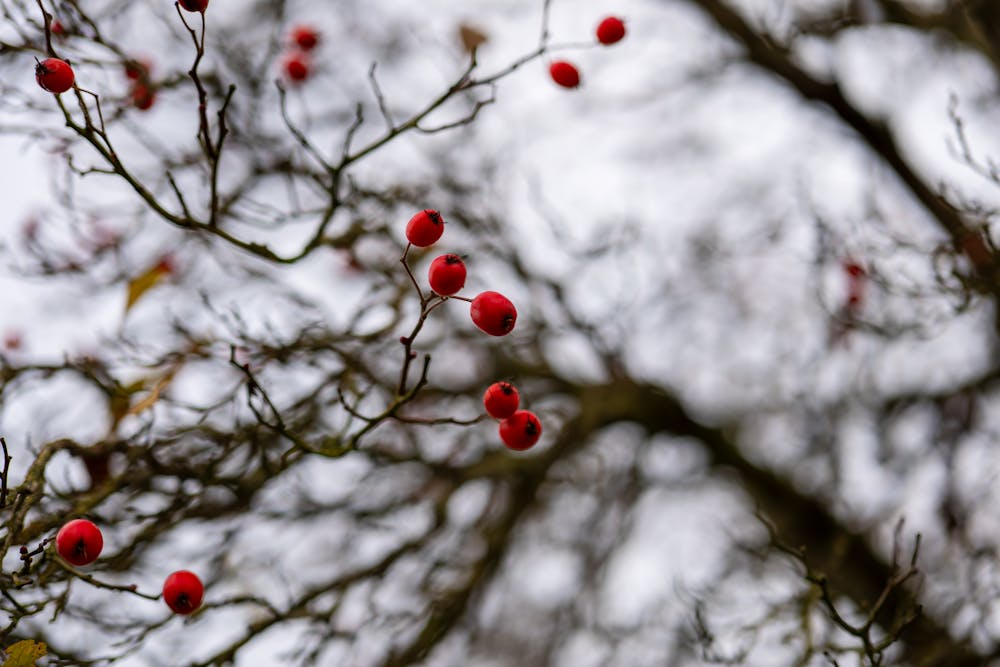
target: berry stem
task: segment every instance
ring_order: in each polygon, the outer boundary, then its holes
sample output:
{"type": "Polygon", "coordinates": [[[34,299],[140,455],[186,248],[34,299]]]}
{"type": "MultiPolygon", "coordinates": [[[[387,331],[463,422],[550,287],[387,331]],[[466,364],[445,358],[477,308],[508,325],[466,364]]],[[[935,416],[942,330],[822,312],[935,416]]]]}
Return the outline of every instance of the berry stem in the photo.
{"type": "Polygon", "coordinates": [[[9,477],[9,468],[12,458],[9,454],[8,446],[4,438],[0,436],[0,448],[2,448],[3,458],[3,469],[0,475],[0,509],[6,507],[8,493],[9,491],[8,481],[9,477]]]}
{"type": "Polygon", "coordinates": [[[53,559],[61,568],[76,577],[96,587],[114,591],[129,593],[146,599],[155,601],[160,599],[160,595],[156,595],[140,592],[134,584],[122,585],[105,582],[99,580],[87,573],[81,571],[73,567],[61,559],[53,559]]]}
{"type": "MultiPolygon", "coordinates": [[[[396,392],[397,396],[403,396],[407,394],[407,381],[410,366],[416,355],[412,351],[413,342],[421,330],[430,312],[446,301],[447,297],[433,296],[425,300],[421,297],[421,312],[416,323],[408,336],[404,336],[400,340],[404,347],[404,359],[396,392]]],[[[429,355],[425,359],[424,377],[426,375],[429,355]]]]}
{"type": "Polygon", "coordinates": [[[178,3],[175,7],[179,17],[192,38],[196,51],[194,60],[188,74],[195,85],[198,97],[199,130],[198,131],[199,141],[206,156],[211,163],[215,158],[214,146],[210,136],[209,124],[207,112],[208,100],[208,95],[198,73],[198,68],[205,53],[205,41],[206,25],[205,12],[200,12],[201,28],[200,37],[197,31],[188,24],[178,3]]]}
{"type": "Polygon", "coordinates": [[[407,261],[408,253],[413,244],[408,243],[400,259],[400,262],[403,266],[419,298],[422,311],[425,307],[428,300],[434,297],[425,297],[423,292],[418,283],[407,261]]]}
{"type": "Polygon", "coordinates": [[[48,12],[46,10],[41,0],[37,0],[38,6],[42,13],[43,17],[44,29],[47,53],[52,57],[56,57],[56,53],[53,47],[51,37],[52,36],[51,27],[53,16],[48,12]]]}
{"type": "Polygon", "coordinates": [[[406,395],[409,370],[411,364],[415,356],[412,352],[412,345],[416,337],[420,332],[429,313],[446,301],[449,297],[442,297],[431,292],[430,296],[425,296],[408,264],[408,254],[413,243],[407,243],[400,260],[419,299],[421,311],[418,319],[409,335],[401,337],[400,341],[404,347],[404,358],[396,393],[397,397],[406,395]]]}

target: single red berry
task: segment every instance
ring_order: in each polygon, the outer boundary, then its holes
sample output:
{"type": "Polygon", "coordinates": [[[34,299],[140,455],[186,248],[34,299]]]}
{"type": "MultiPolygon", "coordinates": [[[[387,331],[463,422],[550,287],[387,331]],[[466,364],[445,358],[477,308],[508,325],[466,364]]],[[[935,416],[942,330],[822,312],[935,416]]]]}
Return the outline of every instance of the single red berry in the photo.
{"type": "Polygon", "coordinates": [[[23,334],[18,330],[14,329],[10,329],[4,334],[3,343],[3,348],[9,351],[15,351],[21,349],[23,345],[23,334]]]}
{"type": "Polygon", "coordinates": [[[310,66],[308,57],[305,53],[295,52],[285,58],[283,65],[286,76],[292,81],[298,82],[303,81],[309,77],[310,73],[310,66]]]}
{"type": "Polygon", "coordinates": [[[865,273],[864,268],[859,263],[854,260],[849,259],[844,261],[843,266],[844,270],[850,278],[855,278],[862,277],[865,273]]]}
{"type": "Polygon", "coordinates": [[[50,28],[51,34],[52,34],[58,37],[63,37],[67,34],[65,28],[59,20],[55,20],[51,23],[50,28]]]}
{"type": "Polygon", "coordinates": [[[414,215],[407,224],[405,233],[408,240],[412,245],[420,247],[427,247],[439,240],[443,233],[445,224],[444,220],[438,211],[430,209],[426,209],[414,215]]]}
{"type": "Polygon", "coordinates": [[[177,271],[177,261],[175,255],[169,252],[162,255],[155,267],[156,270],[168,275],[174,275],[177,271]]]}
{"type": "Polygon", "coordinates": [[[55,58],[49,58],[36,64],[35,72],[37,83],[46,91],[58,94],[69,90],[73,85],[75,77],[71,66],[65,61],[55,58]]]}
{"type": "Polygon", "coordinates": [[[319,40],[319,34],[312,28],[305,25],[301,25],[294,28],[291,34],[291,38],[293,43],[303,50],[308,51],[316,47],[319,40]]]}
{"type": "Polygon", "coordinates": [[[143,83],[139,82],[134,85],[130,93],[132,101],[135,107],[144,111],[149,109],[155,101],[155,92],[153,88],[143,83]]]}
{"type": "Polygon", "coordinates": [[[174,572],[168,576],[163,585],[162,595],[165,602],[172,611],[178,614],[185,615],[191,614],[201,606],[204,594],[204,587],[200,579],[192,572],[184,570],[174,572]]]}
{"type": "Polygon", "coordinates": [[[596,36],[599,42],[604,45],[610,45],[619,41],[625,36],[626,32],[624,21],[618,17],[610,16],[603,19],[598,25],[596,29],[596,36]]]}
{"type": "Polygon", "coordinates": [[[209,4],[209,0],[178,0],[181,7],[190,12],[204,12],[209,4]]]}
{"type": "Polygon", "coordinates": [[[507,382],[494,382],[486,391],[483,398],[483,403],[487,413],[497,419],[506,419],[515,413],[519,404],[519,393],[513,385],[507,382]]]}
{"type": "Polygon", "coordinates": [[[570,63],[565,61],[554,61],[549,66],[550,75],[554,82],[563,87],[568,88],[575,88],[579,86],[580,82],[580,75],[578,69],[570,63]]]}
{"type": "Polygon", "coordinates": [[[518,410],[509,417],[501,421],[499,425],[499,434],[501,439],[508,448],[519,451],[527,450],[537,442],[542,432],[542,426],[535,414],[526,410],[518,410]]]}
{"type": "Polygon", "coordinates": [[[148,78],[151,70],[151,63],[145,59],[127,60],[124,65],[125,76],[131,80],[144,80],[148,78]]]}
{"type": "Polygon", "coordinates": [[[453,295],[462,289],[465,283],[467,272],[465,265],[461,258],[455,254],[446,254],[438,257],[431,263],[428,273],[428,277],[431,288],[436,293],[443,296],[453,295]]]}
{"type": "Polygon", "coordinates": [[[58,532],[56,538],[56,547],[59,554],[63,559],[73,565],[78,566],[88,565],[97,559],[103,549],[103,538],[100,530],[94,523],[85,519],[75,519],[65,524],[58,532]]]}
{"type": "Polygon", "coordinates": [[[476,326],[489,335],[502,336],[513,330],[516,321],[517,313],[515,308],[511,301],[501,294],[493,291],[485,291],[476,296],[471,303],[470,312],[471,317],[476,326]]]}

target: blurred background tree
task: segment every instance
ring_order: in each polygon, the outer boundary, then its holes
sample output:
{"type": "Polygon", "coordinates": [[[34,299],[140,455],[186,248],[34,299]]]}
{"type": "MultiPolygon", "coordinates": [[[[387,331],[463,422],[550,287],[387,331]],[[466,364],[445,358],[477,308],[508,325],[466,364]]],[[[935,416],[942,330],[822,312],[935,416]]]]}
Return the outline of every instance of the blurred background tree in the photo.
{"type": "Polygon", "coordinates": [[[5,0],[0,35],[0,113],[5,159],[0,387],[0,434],[4,436],[0,639],[11,665],[27,639],[46,644],[39,664],[120,665],[989,665],[998,652],[996,442],[1000,271],[994,228],[1000,176],[994,163],[1000,21],[994,2],[878,0],[650,0],[563,2],[301,2],[212,0],[204,18],[167,2],[5,0]],[[402,264],[405,221],[422,208],[440,209],[448,225],[438,245],[405,254],[425,294],[427,265],[439,251],[463,254],[471,272],[464,295],[497,289],[519,306],[517,329],[493,339],[473,328],[463,301],[441,303],[414,337],[422,303],[402,264]],[[486,386],[512,380],[545,427],[540,444],[523,454],[506,451],[480,403],[486,386]],[[96,564],[77,571],[59,561],[48,542],[67,519],[81,515],[103,528],[106,549],[96,564]],[[193,569],[207,585],[205,606],[185,621],[153,599],[170,571],[193,569]],[[72,61],[79,88],[54,97],[33,84],[34,58],[72,61]],[[611,48],[594,44],[593,27],[611,11],[627,19],[628,37],[611,48]],[[545,69],[553,58],[571,59],[583,74],[578,91],[556,88],[545,69]],[[291,40],[296,25],[314,27],[320,41],[305,54],[291,40]]]}

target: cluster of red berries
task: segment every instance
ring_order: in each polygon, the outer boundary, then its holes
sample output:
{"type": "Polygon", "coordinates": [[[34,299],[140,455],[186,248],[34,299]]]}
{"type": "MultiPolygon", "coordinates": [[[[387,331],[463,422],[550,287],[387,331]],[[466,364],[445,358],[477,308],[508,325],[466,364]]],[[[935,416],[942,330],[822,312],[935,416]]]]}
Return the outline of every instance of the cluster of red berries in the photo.
{"type": "Polygon", "coordinates": [[[311,75],[311,61],[310,52],[319,44],[319,35],[312,27],[301,25],[294,28],[290,35],[290,44],[291,50],[287,52],[283,60],[283,72],[291,82],[300,82],[306,80],[311,75]]]}
{"type": "MultiPolygon", "coordinates": [[[[580,84],[581,78],[579,70],[574,64],[564,60],[558,60],[550,63],[549,70],[550,76],[556,84],[566,88],[577,88],[580,84]]],[[[606,46],[614,44],[623,39],[626,33],[625,23],[622,19],[614,16],[610,16],[603,19],[598,25],[595,31],[596,38],[599,43],[606,46]]]]}
{"type": "Polygon", "coordinates": [[[486,412],[491,416],[499,420],[499,435],[504,444],[512,450],[521,451],[531,448],[539,440],[542,430],[541,423],[535,414],[527,410],[519,409],[519,392],[511,383],[502,381],[490,384],[483,397],[483,402],[486,412]]]}
{"type": "MultiPolygon", "coordinates": [[[[506,297],[496,291],[484,291],[471,300],[470,315],[474,323],[479,329],[492,336],[504,336],[512,331],[516,323],[517,311],[512,302],[506,297]]],[[[467,273],[463,260],[456,254],[447,254],[438,257],[431,263],[428,274],[428,280],[433,291],[441,297],[453,296],[464,287],[467,273]]],[[[412,246],[427,247],[438,241],[444,232],[445,221],[438,211],[431,209],[425,209],[415,214],[408,222],[405,233],[408,241],[412,246]]]]}
{"type": "Polygon", "coordinates": [[[848,258],[843,261],[843,269],[846,275],[847,281],[847,297],[845,305],[845,309],[849,315],[856,315],[861,309],[863,304],[867,279],[867,273],[863,266],[856,260],[848,258]]]}
{"type": "Polygon", "coordinates": [[[126,78],[132,82],[129,94],[130,99],[135,107],[141,110],[148,110],[153,104],[155,100],[155,89],[151,80],[151,63],[144,59],[127,61],[124,70],[126,78]]]}
{"type": "MultiPolygon", "coordinates": [[[[75,519],[62,526],[56,537],[56,550],[62,559],[74,566],[85,566],[95,561],[99,556],[103,548],[103,537],[99,528],[91,521],[84,519],[75,519]]],[[[173,612],[183,615],[191,614],[200,607],[204,596],[204,587],[198,576],[186,569],[170,573],[163,585],[162,598],[173,612]]]]}
{"type": "MultiPolygon", "coordinates": [[[[490,386],[484,395],[483,402],[487,413],[500,421],[499,428],[500,438],[508,448],[519,451],[529,449],[538,441],[542,430],[541,424],[536,415],[526,410],[519,410],[519,395],[517,389],[509,382],[497,382],[490,386]]],[[[516,322],[517,312],[512,302],[500,293],[493,291],[484,291],[471,300],[470,316],[476,326],[489,335],[502,336],[511,332],[516,322]]],[[[431,263],[428,272],[428,282],[436,295],[443,297],[456,295],[465,285],[467,271],[463,260],[456,253],[437,256],[431,263]]],[[[445,221],[438,210],[426,209],[415,214],[407,223],[405,234],[409,244],[418,247],[428,247],[437,242],[444,233],[445,221]]]]}

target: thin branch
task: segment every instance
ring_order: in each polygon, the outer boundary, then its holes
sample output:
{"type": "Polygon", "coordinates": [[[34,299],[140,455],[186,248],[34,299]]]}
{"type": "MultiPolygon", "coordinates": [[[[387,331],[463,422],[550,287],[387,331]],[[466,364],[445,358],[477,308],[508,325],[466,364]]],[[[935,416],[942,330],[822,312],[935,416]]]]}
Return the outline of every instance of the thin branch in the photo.
{"type": "Polygon", "coordinates": [[[9,453],[7,444],[4,438],[0,436],[0,447],[2,447],[3,459],[3,468],[0,474],[0,509],[6,508],[7,498],[9,490],[9,468],[12,458],[9,453]]]}

